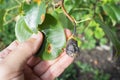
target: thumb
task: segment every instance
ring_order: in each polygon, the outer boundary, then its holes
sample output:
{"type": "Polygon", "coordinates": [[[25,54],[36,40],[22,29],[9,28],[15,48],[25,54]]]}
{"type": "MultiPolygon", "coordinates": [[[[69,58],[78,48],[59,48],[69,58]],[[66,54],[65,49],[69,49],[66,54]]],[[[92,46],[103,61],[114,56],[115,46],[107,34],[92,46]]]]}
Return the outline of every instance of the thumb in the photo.
{"type": "Polygon", "coordinates": [[[35,54],[35,53],[38,49],[42,43],[43,37],[42,33],[39,32],[38,34],[33,34],[31,37],[31,38],[24,42],[20,43],[16,49],[17,50],[12,51],[5,59],[5,64],[9,65],[7,66],[15,67],[12,69],[18,69],[16,70],[21,69],[19,68],[24,66],[24,65],[30,57],[34,54],[35,54]]]}

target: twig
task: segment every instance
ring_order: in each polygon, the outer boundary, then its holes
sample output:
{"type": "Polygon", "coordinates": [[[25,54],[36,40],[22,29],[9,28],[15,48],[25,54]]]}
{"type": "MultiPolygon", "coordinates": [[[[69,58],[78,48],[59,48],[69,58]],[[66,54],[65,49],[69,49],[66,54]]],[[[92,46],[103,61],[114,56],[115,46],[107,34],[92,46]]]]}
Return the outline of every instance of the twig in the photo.
{"type": "Polygon", "coordinates": [[[14,7],[7,9],[5,13],[3,19],[5,23],[6,21],[6,17],[8,14],[8,12],[20,7],[21,6],[14,6],[14,7]]]}
{"type": "Polygon", "coordinates": [[[9,20],[4,23],[3,26],[4,26],[10,23],[14,20],[15,20],[15,19],[17,15],[16,16],[9,20]]]}
{"type": "Polygon", "coordinates": [[[8,21],[7,21],[6,21],[6,17],[8,14],[8,12],[20,7],[21,7],[21,3],[17,0],[15,0],[19,5],[6,9],[6,11],[4,15],[3,19],[5,23],[6,26],[6,22],[7,22],[7,23],[11,21],[12,19],[8,21]]]}
{"type": "Polygon", "coordinates": [[[76,22],[77,24],[87,21],[91,20],[91,18],[88,18],[83,20],[77,21],[76,22]]]}
{"type": "Polygon", "coordinates": [[[83,10],[90,11],[92,9],[86,8],[76,8],[73,10],[83,10]]]}

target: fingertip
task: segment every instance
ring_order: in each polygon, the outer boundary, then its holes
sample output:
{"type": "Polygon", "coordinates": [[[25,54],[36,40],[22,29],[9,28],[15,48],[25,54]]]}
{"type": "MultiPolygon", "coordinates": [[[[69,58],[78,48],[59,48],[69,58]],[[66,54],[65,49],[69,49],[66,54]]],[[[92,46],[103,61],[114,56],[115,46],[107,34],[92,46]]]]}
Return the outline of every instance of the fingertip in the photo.
{"type": "Polygon", "coordinates": [[[66,38],[68,39],[72,34],[70,30],[68,29],[63,30],[65,31],[66,38]]]}
{"type": "Polygon", "coordinates": [[[36,51],[39,49],[42,44],[44,37],[42,32],[38,32],[37,36],[38,34],[38,38],[36,39],[38,39],[36,44],[35,45],[37,46],[35,46],[37,50],[36,51]]]}
{"type": "Polygon", "coordinates": [[[39,44],[40,42],[40,46],[41,45],[43,41],[43,37],[44,37],[42,32],[38,32],[38,34],[37,34],[40,40],[39,44]]]}
{"type": "Polygon", "coordinates": [[[38,39],[43,39],[43,34],[42,33],[38,31],[38,32],[39,33],[35,34],[36,33],[32,34],[31,38],[38,39]]]}
{"type": "Polygon", "coordinates": [[[39,31],[38,30],[38,34],[42,39],[43,37],[43,33],[39,31]]]}

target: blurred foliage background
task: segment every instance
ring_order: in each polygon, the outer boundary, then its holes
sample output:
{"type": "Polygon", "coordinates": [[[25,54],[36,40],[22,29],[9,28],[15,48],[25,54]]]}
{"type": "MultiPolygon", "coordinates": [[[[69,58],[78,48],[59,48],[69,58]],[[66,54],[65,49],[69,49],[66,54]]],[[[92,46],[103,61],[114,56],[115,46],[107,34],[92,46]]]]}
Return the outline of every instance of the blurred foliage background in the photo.
{"type": "MultiPolygon", "coordinates": [[[[117,37],[119,37],[120,21],[120,0],[65,0],[64,4],[67,11],[71,16],[75,18],[77,25],[77,29],[78,37],[80,38],[81,48],[82,50],[86,50],[88,49],[90,50],[94,48],[99,45],[100,46],[105,45],[110,43],[108,37],[106,37],[104,30],[99,26],[101,25],[97,23],[94,18],[95,16],[99,16],[100,19],[103,20],[104,23],[108,25],[111,30],[115,33],[117,33],[117,37]]],[[[16,39],[15,36],[14,27],[15,29],[15,22],[18,16],[18,15],[22,13],[21,8],[23,7],[21,7],[24,2],[28,1],[30,0],[0,0],[0,50],[1,50],[7,46],[14,40],[16,39]]],[[[76,66],[80,69],[81,72],[86,73],[90,73],[94,74],[94,79],[90,79],[93,80],[107,80],[109,79],[109,75],[107,74],[105,74],[97,69],[94,69],[90,66],[86,64],[84,64],[79,61],[78,61],[73,64],[70,65],[61,76],[57,79],[55,80],[77,80],[76,76],[78,73],[76,69],[75,70],[76,66]]],[[[72,32],[73,27],[71,23],[66,17],[60,8],[55,9],[55,10],[58,15],[59,19],[63,24],[63,25],[65,28],[69,28],[72,32]]],[[[50,0],[52,4],[54,4],[52,0],[50,0]]],[[[85,78],[84,80],[86,80],[85,78]]]]}

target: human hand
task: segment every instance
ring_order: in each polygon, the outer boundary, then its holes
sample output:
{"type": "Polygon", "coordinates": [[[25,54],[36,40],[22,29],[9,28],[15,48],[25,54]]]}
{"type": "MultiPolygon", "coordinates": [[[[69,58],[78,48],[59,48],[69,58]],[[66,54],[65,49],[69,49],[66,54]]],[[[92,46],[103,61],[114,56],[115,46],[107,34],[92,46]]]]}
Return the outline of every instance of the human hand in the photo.
{"type": "MultiPolygon", "coordinates": [[[[73,58],[72,58],[67,55],[65,51],[57,58],[55,60],[45,61],[40,60],[40,58],[33,56],[39,48],[39,47],[42,43],[43,36],[40,32],[36,35],[33,35],[31,38],[26,41],[21,43],[17,41],[15,41],[8,46],[7,48],[0,52],[0,80],[53,80],[61,74],[65,69],[66,68],[73,62],[73,58]]],[[[71,34],[72,33],[68,30],[65,30],[66,36],[67,39],[71,34]]]]}

